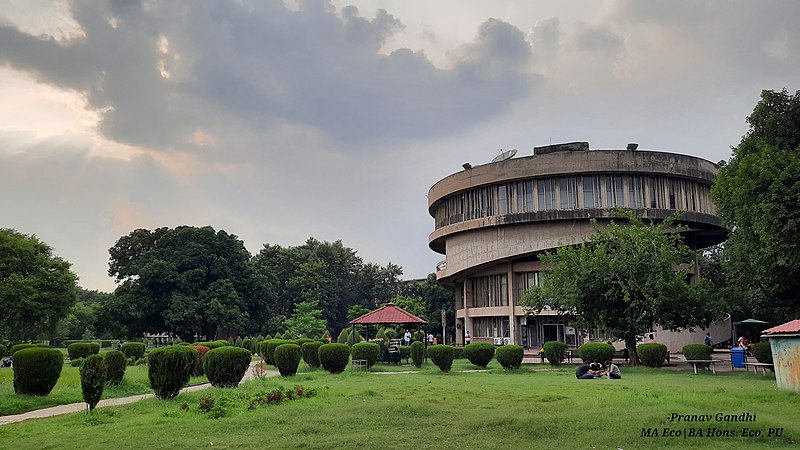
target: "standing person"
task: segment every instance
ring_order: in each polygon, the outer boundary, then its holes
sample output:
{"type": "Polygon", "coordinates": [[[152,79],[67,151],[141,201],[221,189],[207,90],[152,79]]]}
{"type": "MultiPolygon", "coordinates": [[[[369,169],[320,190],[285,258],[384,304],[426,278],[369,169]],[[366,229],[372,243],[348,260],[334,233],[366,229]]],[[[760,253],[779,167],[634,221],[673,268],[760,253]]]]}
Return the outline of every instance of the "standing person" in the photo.
{"type": "Polygon", "coordinates": [[[706,335],[704,339],[704,344],[707,345],[711,345],[711,340],[710,333],[706,333],[706,335]]]}
{"type": "Polygon", "coordinates": [[[433,345],[434,341],[434,336],[430,331],[427,337],[428,343],[428,345],[433,345]]]}
{"type": "Polygon", "coordinates": [[[412,336],[409,330],[407,328],[404,335],[404,345],[406,346],[410,346],[411,342],[411,336],[412,336]]]}
{"type": "Polygon", "coordinates": [[[611,360],[605,362],[606,369],[605,373],[608,379],[621,379],[621,373],[618,366],[614,364],[611,360]]]}
{"type": "Polygon", "coordinates": [[[471,339],[470,332],[467,330],[465,334],[465,338],[464,339],[465,345],[469,345],[471,343],[471,339]]]}

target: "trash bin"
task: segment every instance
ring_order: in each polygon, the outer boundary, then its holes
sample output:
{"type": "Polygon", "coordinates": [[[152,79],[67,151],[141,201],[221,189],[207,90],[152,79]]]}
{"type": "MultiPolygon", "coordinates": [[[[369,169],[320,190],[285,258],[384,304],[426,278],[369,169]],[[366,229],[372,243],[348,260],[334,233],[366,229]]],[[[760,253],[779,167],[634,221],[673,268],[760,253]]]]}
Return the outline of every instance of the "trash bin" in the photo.
{"type": "Polygon", "coordinates": [[[731,349],[731,362],[733,368],[745,368],[745,356],[744,349],[740,347],[736,347],[731,349]]]}

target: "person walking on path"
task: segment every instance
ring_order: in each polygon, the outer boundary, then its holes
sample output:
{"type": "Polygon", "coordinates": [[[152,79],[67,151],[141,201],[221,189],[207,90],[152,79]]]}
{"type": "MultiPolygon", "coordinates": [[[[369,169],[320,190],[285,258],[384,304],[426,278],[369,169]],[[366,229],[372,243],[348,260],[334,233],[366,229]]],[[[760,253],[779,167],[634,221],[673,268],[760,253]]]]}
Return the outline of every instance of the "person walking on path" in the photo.
{"type": "Polygon", "coordinates": [[[711,345],[711,340],[710,333],[706,333],[706,335],[704,339],[704,344],[707,345],[711,345]]]}

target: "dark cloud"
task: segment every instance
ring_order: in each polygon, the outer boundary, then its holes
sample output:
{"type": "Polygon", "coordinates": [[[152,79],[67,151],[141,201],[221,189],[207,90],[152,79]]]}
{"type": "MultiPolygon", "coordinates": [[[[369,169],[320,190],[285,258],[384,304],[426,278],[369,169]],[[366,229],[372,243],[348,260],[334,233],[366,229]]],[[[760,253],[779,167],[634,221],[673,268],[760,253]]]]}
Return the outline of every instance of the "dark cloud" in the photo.
{"type": "Polygon", "coordinates": [[[288,10],[281,1],[219,2],[75,2],[71,10],[85,37],[63,43],[31,36],[9,26],[0,28],[0,61],[35,75],[38,80],[83,93],[93,109],[105,112],[99,129],[112,140],[162,150],[186,150],[189,136],[199,129],[219,128],[225,122],[242,123],[265,130],[291,123],[312,127],[344,144],[412,139],[445,135],[466,129],[507,109],[512,101],[529,93],[531,77],[523,70],[532,55],[530,47],[517,27],[491,18],[481,26],[476,37],[451,70],[436,69],[423,53],[402,48],[387,55],[378,53],[388,37],[403,28],[403,23],[382,9],[371,20],[360,16],[356,7],[346,7],[337,14],[326,1],[301,1],[299,11],[288,10]]]}

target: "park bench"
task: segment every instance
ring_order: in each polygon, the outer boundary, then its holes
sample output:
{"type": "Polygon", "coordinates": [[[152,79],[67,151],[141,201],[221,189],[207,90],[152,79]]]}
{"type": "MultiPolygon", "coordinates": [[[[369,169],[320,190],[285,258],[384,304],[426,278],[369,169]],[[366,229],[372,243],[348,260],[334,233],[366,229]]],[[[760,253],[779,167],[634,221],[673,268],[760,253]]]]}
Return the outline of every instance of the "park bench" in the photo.
{"type": "Polygon", "coordinates": [[[716,374],[715,368],[715,364],[723,361],[719,360],[711,360],[713,359],[705,360],[688,360],[687,358],[686,362],[692,364],[695,374],[697,374],[697,365],[702,364],[710,366],[712,373],[716,374]]]}
{"type": "Polygon", "coordinates": [[[359,359],[355,359],[353,360],[352,361],[352,366],[354,370],[367,370],[368,368],[368,362],[367,360],[359,359]]]}
{"type": "Polygon", "coordinates": [[[763,376],[766,376],[767,369],[774,370],[774,364],[755,362],[745,362],[744,364],[747,371],[749,371],[749,367],[753,367],[754,371],[754,374],[757,373],[758,369],[762,369],[763,376]]]}

